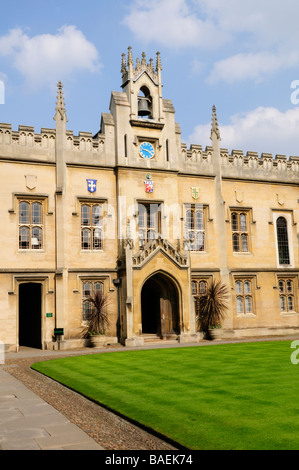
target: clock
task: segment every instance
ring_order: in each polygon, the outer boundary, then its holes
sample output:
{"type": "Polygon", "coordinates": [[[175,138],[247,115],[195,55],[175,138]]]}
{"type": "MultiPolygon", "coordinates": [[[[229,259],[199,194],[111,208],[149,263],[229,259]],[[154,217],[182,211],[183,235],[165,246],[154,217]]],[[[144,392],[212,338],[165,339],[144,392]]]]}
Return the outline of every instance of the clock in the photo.
{"type": "Polygon", "coordinates": [[[140,156],[146,159],[149,159],[154,157],[154,148],[152,144],[148,142],[143,142],[140,144],[139,151],[140,156]]]}

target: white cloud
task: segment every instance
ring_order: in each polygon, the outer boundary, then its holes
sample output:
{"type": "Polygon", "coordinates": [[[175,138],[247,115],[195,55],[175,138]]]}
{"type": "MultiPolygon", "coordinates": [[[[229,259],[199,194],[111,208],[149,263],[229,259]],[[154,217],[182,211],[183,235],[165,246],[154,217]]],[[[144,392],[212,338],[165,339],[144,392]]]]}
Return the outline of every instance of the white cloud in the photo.
{"type": "Polygon", "coordinates": [[[299,63],[299,54],[295,51],[289,54],[281,54],[264,51],[257,53],[251,53],[245,54],[241,53],[219,61],[215,62],[211,71],[207,79],[208,82],[213,83],[221,81],[232,83],[243,80],[253,80],[257,82],[261,81],[267,76],[271,75],[279,70],[293,66],[299,63]]]}
{"type": "MultiPolygon", "coordinates": [[[[281,113],[277,108],[263,107],[259,107],[251,111],[232,116],[230,124],[224,125],[219,124],[221,139],[221,146],[230,150],[235,149],[243,150],[244,154],[248,151],[253,151],[276,154],[293,155],[299,155],[299,138],[298,134],[299,124],[299,106],[281,113]]],[[[211,124],[197,125],[189,139],[190,143],[198,144],[204,147],[211,144],[210,138],[211,124]]]]}
{"type": "Polygon", "coordinates": [[[219,79],[232,83],[239,80],[253,79],[258,81],[282,69],[299,65],[299,57],[297,45],[299,41],[298,19],[299,15],[299,3],[292,0],[251,0],[247,2],[235,0],[172,0],[133,0],[129,12],[123,21],[138,39],[144,43],[155,42],[170,48],[179,47],[187,47],[218,50],[227,57],[220,60],[215,57],[210,57],[214,62],[209,78],[211,84],[219,79]]]}
{"type": "Polygon", "coordinates": [[[227,33],[220,31],[214,23],[208,19],[204,20],[190,10],[187,0],[153,0],[149,2],[146,0],[135,0],[131,6],[129,14],[124,18],[123,22],[135,35],[142,43],[156,42],[168,47],[181,47],[202,45],[200,47],[214,47],[216,43],[227,41],[227,33]]]}
{"type": "Polygon", "coordinates": [[[12,30],[5,36],[0,37],[0,55],[11,58],[13,66],[25,77],[27,86],[35,88],[45,85],[56,83],[56,81],[72,75],[75,71],[82,70],[87,70],[93,72],[97,71],[100,67],[97,49],[75,26],[62,26],[55,35],[49,34],[44,34],[30,37],[20,29],[16,29],[12,30]]]}

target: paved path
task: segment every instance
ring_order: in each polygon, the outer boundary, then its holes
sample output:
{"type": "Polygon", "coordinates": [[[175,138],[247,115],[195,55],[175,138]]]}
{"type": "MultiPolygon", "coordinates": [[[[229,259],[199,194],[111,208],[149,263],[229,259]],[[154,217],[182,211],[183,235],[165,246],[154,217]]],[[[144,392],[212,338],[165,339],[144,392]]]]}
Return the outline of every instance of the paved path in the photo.
{"type": "Polygon", "coordinates": [[[104,450],[94,440],[78,427],[72,423],[62,414],[43,400],[10,374],[0,367],[0,449],[5,450],[104,450]]]}

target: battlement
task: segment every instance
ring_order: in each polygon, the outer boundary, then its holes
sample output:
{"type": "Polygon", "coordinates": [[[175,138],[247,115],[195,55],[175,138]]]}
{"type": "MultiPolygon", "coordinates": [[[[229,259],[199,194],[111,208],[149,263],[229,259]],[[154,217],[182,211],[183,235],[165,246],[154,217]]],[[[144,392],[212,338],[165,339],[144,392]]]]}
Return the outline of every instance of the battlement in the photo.
{"type": "MultiPolygon", "coordinates": [[[[35,134],[34,127],[30,126],[19,125],[18,131],[12,130],[12,124],[0,123],[0,145],[9,146],[18,146],[24,148],[26,147],[31,149],[55,149],[56,131],[55,129],[42,128],[39,134],[35,134]]],[[[79,132],[78,136],[73,135],[73,130],[67,130],[66,135],[67,149],[72,151],[93,152],[102,152],[105,141],[105,135],[98,133],[95,137],[89,132],[79,132]]]]}
{"type": "MultiPolygon", "coordinates": [[[[258,152],[248,151],[245,155],[242,150],[232,150],[230,154],[227,148],[220,148],[220,154],[223,177],[235,177],[255,179],[277,179],[280,175],[284,181],[289,178],[293,181],[294,177],[299,179],[299,156],[288,156],[278,154],[274,156],[269,153],[261,153],[259,156],[258,152]]],[[[212,172],[213,164],[213,147],[208,145],[205,149],[200,145],[196,145],[192,144],[188,150],[186,143],[181,145],[182,160],[191,171],[201,171],[199,173],[212,172]]]]}

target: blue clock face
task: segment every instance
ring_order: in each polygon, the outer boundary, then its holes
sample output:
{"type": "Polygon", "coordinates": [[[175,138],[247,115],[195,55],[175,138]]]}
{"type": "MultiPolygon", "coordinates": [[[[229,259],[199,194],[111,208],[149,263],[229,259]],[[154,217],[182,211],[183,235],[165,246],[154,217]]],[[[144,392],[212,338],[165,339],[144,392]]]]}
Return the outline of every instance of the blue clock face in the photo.
{"type": "Polygon", "coordinates": [[[146,159],[148,159],[153,158],[154,154],[154,148],[152,144],[148,142],[142,142],[139,148],[139,152],[142,157],[146,159]]]}

